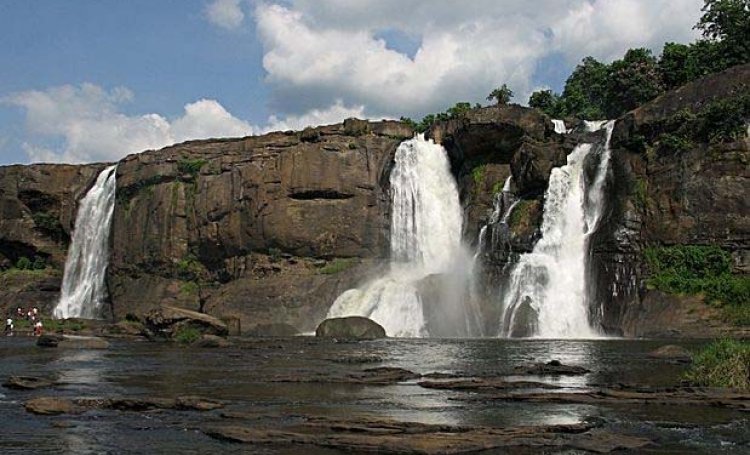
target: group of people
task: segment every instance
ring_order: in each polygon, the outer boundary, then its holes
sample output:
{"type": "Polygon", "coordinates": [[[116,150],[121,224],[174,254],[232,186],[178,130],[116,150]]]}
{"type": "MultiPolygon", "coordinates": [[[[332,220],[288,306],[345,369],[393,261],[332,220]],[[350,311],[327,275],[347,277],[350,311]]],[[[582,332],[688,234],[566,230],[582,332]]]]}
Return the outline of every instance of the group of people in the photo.
{"type": "MultiPolygon", "coordinates": [[[[41,336],[43,329],[43,325],[38,308],[35,307],[24,310],[18,306],[15,317],[19,320],[28,320],[33,330],[33,336],[41,336]]],[[[6,324],[4,332],[6,336],[11,336],[14,334],[15,326],[12,314],[9,314],[6,320],[6,324]]]]}

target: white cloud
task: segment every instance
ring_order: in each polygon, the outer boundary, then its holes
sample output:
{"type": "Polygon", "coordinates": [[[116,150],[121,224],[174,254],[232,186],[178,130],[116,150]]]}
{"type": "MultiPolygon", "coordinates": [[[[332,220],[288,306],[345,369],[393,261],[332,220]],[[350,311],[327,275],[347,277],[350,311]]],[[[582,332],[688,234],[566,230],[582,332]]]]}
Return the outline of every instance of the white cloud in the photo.
{"type": "Polygon", "coordinates": [[[393,115],[418,115],[443,109],[458,101],[482,102],[491,89],[506,82],[518,95],[515,100],[525,102],[534,85],[533,76],[540,61],[554,53],[562,53],[571,67],[587,54],[606,61],[621,56],[627,48],[646,46],[658,52],[665,41],[690,42],[696,35],[692,27],[700,15],[701,0],[545,0],[531,2],[524,0],[477,0],[460,5],[448,0],[363,0],[355,2],[344,0],[293,0],[282,3],[258,3],[254,13],[258,34],[264,47],[263,64],[271,90],[272,108],[291,115],[329,106],[339,98],[345,105],[364,106],[367,113],[379,112],[393,115]],[[413,58],[394,50],[378,37],[383,30],[397,30],[405,35],[416,37],[421,44],[413,58]]]}
{"type": "Polygon", "coordinates": [[[161,115],[153,113],[130,116],[119,111],[120,105],[132,99],[134,95],[126,88],[117,88],[107,91],[93,84],[83,84],[78,87],[69,85],[50,88],[43,91],[35,90],[18,93],[5,98],[4,102],[24,108],[26,113],[26,126],[31,136],[62,138],[63,145],[58,150],[40,146],[29,140],[23,146],[31,161],[80,162],[116,160],[130,153],[159,148],[184,140],[214,137],[241,136],[252,134],[254,130],[251,125],[232,116],[217,101],[203,99],[185,106],[184,114],[171,121],[161,115]]]}
{"type": "Polygon", "coordinates": [[[205,7],[205,13],[208,20],[215,25],[228,30],[232,30],[238,28],[242,23],[245,17],[240,4],[242,0],[214,0],[205,7]]]}
{"type": "Polygon", "coordinates": [[[303,128],[309,126],[337,123],[348,117],[365,118],[364,106],[345,106],[339,99],[326,108],[314,109],[306,113],[281,119],[271,115],[266,126],[255,126],[232,115],[217,100],[203,99],[185,105],[183,115],[170,120],[159,114],[127,115],[121,112],[121,105],[132,100],[134,95],[130,90],[120,87],[108,91],[94,84],[83,84],[79,86],[65,86],[21,92],[0,100],[4,103],[22,107],[26,115],[26,141],[21,145],[31,162],[64,162],[73,163],[117,160],[128,154],[162,147],[187,140],[226,137],[241,137],[262,132],[303,128]],[[61,144],[58,148],[40,144],[45,140],[61,144]]]}
{"type": "Polygon", "coordinates": [[[297,116],[290,116],[283,119],[280,119],[275,116],[271,116],[268,121],[268,125],[261,129],[264,132],[294,130],[300,130],[306,127],[311,126],[325,125],[338,123],[347,118],[354,117],[362,119],[367,118],[362,105],[351,107],[344,106],[341,100],[337,100],[334,104],[325,109],[314,109],[304,114],[297,116]]]}

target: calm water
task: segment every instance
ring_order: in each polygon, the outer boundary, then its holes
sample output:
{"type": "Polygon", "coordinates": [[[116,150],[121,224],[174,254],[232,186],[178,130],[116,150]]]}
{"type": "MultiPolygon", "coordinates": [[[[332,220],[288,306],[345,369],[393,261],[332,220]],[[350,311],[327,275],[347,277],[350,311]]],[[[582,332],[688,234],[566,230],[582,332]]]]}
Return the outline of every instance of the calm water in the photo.
{"type": "MultiPolygon", "coordinates": [[[[260,426],[276,425],[303,415],[349,418],[359,416],[470,426],[492,426],[569,423],[593,418],[605,422],[605,426],[629,434],[653,438],[662,446],[652,453],[750,453],[750,427],[747,413],[707,407],[548,404],[483,402],[464,392],[423,389],[414,382],[377,386],[336,383],[332,380],[366,368],[382,366],[402,367],[419,373],[442,372],[473,376],[511,375],[514,366],[555,359],[593,370],[585,376],[558,379],[535,378],[574,388],[617,383],[653,385],[676,385],[684,367],[648,358],[646,354],[666,342],[613,340],[580,341],[434,340],[384,340],[354,343],[339,343],[307,337],[265,340],[236,340],[234,348],[196,350],[163,343],[114,341],[108,350],[37,349],[32,338],[0,338],[0,381],[12,374],[56,377],[61,383],[53,388],[24,392],[0,388],[0,453],[260,453],[245,446],[213,440],[199,430],[210,423],[227,423],[220,413],[234,411],[258,414],[252,422],[260,426]],[[157,396],[196,395],[228,401],[226,409],[211,412],[179,411],[124,412],[98,410],[79,415],[43,417],[27,413],[21,404],[30,397],[47,396],[157,396]],[[319,382],[293,382],[315,378],[319,382]],[[276,382],[285,378],[295,381],[276,382]]],[[[305,450],[266,453],[339,453],[305,450]]],[[[700,342],[683,342],[688,349],[698,347],[700,342]]]]}

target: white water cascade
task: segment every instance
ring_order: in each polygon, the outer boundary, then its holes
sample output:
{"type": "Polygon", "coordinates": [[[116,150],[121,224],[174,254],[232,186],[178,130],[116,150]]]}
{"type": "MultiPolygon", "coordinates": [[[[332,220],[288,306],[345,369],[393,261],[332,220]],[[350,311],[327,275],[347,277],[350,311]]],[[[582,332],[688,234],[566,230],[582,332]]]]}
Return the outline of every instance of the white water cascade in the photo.
{"type": "MultiPolygon", "coordinates": [[[[501,322],[501,336],[534,336],[544,338],[585,338],[598,336],[597,331],[591,327],[589,320],[586,268],[589,236],[595,232],[602,215],[604,198],[603,191],[610,160],[609,143],[614,123],[609,121],[606,125],[606,140],[603,147],[596,147],[592,144],[580,144],[568,156],[566,165],[552,170],[545,198],[543,219],[541,230],[542,236],[531,253],[522,254],[511,273],[509,287],[503,298],[503,316],[501,322]],[[595,176],[590,183],[586,181],[584,170],[588,160],[598,159],[595,176]]],[[[592,131],[602,127],[605,122],[591,122],[586,124],[587,130],[592,131]]]]}
{"type": "Polygon", "coordinates": [[[389,270],[382,276],[357,289],[348,290],[338,297],[328,312],[327,318],[357,315],[370,318],[382,325],[390,337],[418,337],[433,335],[428,328],[430,320],[435,319],[456,326],[455,335],[466,334],[472,319],[464,309],[463,299],[467,286],[471,260],[462,247],[461,238],[463,219],[456,182],[453,178],[445,149],[420,135],[399,145],[395,157],[395,165],[390,176],[392,209],[390,241],[391,255],[389,270]],[[424,287],[434,286],[441,297],[429,299],[435,306],[425,309],[424,287]],[[426,284],[431,275],[439,276],[438,283],[426,284]]]}
{"type": "Polygon", "coordinates": [[[563,120],[557,119],[553,119],[552,121],[554,125],[554,129],[557,134],[567,134],[568,132],[567,128],[563,120]]]}
{"type": "Polygon", "coordinates": [[[73,236],[66,261],[60,299],[54,310],[54,317],[59,318],[81,317],[86,318],[95,318],[99,316],[99,311],[105,297],[104,281],[109,257],[109,235],[114,210],[116,179],[116,166],[110,166],[100,173],[94,185],[80,202],[76,218],[73,236]]]}

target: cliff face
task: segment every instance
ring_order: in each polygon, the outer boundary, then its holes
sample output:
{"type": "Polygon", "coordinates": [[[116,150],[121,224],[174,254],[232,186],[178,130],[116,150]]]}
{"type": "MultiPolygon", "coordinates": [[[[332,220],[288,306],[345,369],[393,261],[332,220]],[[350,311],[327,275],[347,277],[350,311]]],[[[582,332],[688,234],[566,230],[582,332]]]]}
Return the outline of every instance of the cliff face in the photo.
{"type": "MultiPolygon", "coordinates": [[[[238,139],[195,141],[127,157],[120,162],[107,283],[112,302],[107,314],[119,319],[130,313],[141,313],[164,302],[239,321],[244,330],[267,323],[289,323],[304,331],[312,331],[339,294],[377,273],[389,253],[389,176],[397,144],[414,133],[401,122],[368,122],[350,119],[341,125],[238,139]]],[[[750,271],[750,138],[715,144],[696,142],[679,153],[657,153],[648,143],[663,130],[665,119],[685,110],[696,112],[713,99],[729,99],[748,90],[750,68],[747,64],[672,91],[618,120],[612,139],[613,154],[606,215],[593,241],[590,288],[603,325],[609,333],[631,336],[679,335],[717,335],[728,330],[716,311],[697,297],[674,296],[647,289],[648,268],[643,259],[646,247],[670,245],[718,245],[732,253],[738,274],[750,271]]],[[[447,148],[464,209],[464,238],[472,247],[493,211],[493,197],[512,174],[512,190],[521,200],[509,217],[508,230],[482,254],[480,303],[487,335],[497,334],[502,286],[511,263],[538,240],[543,208],[543,197],[552,168],[565,164],[567,156],[585,133],[556,134],[551,119],[535,110],[514,106],[473,109],[462,118],[438,123],[426,134],[447,148]]],[[[0,167],[0,297],[6,306],[34,304],[49,312],[56,302],[76,206],[105,165],[36,165],[0,167]],[[7,271],[23,257],[47,266],[44,271],[7,271]]]]}
{"type": "Polygon", "coordinates": [[[337,295],[363,278],[363,274],[388,254],[389,201],[388,179],[396,148],[401,141],[412,136],[412,130],[397,122],[372,123],[350,120],[341,125],[232,140],[191,142],[126,158],[119,164],[111,259],[108,281],[116,318],[166,302],[241,320],[242,327],[275,322],[289,323],[305,331],[313,330],[337,295]]]}
{"type": "Polygon", "coordinates": [[[747,135],[734,141],[716,143],[692,141],[687,149],[671,152],[658,151],[650,142],[663,133],[668,119],[676,114],[696,113],[714,100],[728,100],[750,92],[750,65],[743,65],[692,83],[666,94],[628,114],[617,122],[612,140],[614,177],[608,190],[611,196],[609,215],[594,242],[592,269],[595,273],[592,282],[597,301],[604,302],[603,324],[611,332],[631,336],[687,335],[714,336],[729,332],[746,333],[746,329],[729,326],[720,320],[719,312],[702,302],[700,297],[669,295],[646,288],[648,272],[643,253],[646,247],[682,245],[717,245],[730,252],[734,260],[735,272],[747,274],[750,270],[750,140],[747,135]]]}
{"type": "Polygon", "coordinates": [[[36,306],[45,312],[50,311],[56,303],[59,294],[64,263],[76,212],[78,200],[85,195],[105,165],[95,164],[82,166],[64,165],[0,166],[0,272],[7,270],[26,260],[34,270],[26,270],[0,274],[0,307],[4,310],[17,306],[27,307],[36,306]]]}

